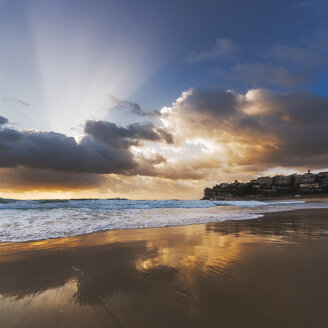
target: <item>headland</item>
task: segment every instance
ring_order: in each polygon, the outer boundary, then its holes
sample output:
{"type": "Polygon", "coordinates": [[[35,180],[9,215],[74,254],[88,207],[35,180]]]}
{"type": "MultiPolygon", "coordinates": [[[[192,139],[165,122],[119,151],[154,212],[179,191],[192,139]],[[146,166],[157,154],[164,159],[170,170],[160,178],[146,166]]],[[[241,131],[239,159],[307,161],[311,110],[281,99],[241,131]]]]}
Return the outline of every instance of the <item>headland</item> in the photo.
{"type": "Polygon", "coordinates": [[[300,174],[284,175],[277,175],[273,177],[265,176],[259,177],[248,182],[242,183],[236,180],[232,183],[221,183],[217,184],[211,188],[205,188],[203,199],[207,200],[244,199],[274,199],[299,198],[328,197],[328,172],[312,173],[311,174],[310,169],[307,173],[299,175],[300,174]]]}

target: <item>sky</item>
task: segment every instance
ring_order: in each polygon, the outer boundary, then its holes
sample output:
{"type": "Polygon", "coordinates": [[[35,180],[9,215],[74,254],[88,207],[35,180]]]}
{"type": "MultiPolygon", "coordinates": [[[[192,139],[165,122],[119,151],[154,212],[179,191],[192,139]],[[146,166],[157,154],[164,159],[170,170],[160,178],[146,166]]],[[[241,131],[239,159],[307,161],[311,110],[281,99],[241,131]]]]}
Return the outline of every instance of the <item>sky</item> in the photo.
{"type": "Polygon", "coordinates": [[[220,182],[245,181],[261,175],[290,174],[308,170],[323,171],[328,169],[328,23],[328,5],[325,0],[301,1],[219,0],[207,1],[47,0],[0,0],[0,197],[27,199],[31,198],[122,197],[136,199],[197,199],[202,197],[203,189],[220,182]]]}

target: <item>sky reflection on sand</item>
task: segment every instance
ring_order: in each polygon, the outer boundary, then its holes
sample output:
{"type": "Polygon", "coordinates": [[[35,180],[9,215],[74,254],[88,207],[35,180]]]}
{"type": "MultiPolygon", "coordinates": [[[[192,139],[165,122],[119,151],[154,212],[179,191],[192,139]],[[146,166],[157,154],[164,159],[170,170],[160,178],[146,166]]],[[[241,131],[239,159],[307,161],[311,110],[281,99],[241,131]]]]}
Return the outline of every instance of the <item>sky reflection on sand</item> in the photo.
{"type": "Polygon", "coordinates": [[[308,216],[297,213],[274,214],[265,221],[260,219],[234,222],[138,230],[113,231],[62,239],[23,243],[9,243],[0,245],[0,326],[7,327],[94,327],[178,327],[185,326],[192,327],[222,325],[228,324],[233,327],[276,326],[288,326],[309,322],[319,325],[327,317],[326,312],[328,284],[324,277],[328,274],[326,259],[328,254],[327,241],[328,222],[326,210],[308,212],[308,216]]]}

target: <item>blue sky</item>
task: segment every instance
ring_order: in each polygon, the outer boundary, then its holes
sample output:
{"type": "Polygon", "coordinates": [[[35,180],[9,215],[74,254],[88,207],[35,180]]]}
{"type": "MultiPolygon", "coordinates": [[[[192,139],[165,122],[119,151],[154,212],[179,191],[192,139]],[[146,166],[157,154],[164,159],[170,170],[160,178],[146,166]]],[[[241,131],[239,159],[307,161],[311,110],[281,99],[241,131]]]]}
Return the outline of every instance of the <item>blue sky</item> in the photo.
{"type": "MultiPolygon", "coordinates": [[[[280,62],[272,56],[270,48],[279,46],[292,47],[318,54],[326,54],[328,45],[325,37],[327,29],[327,5],[325,1],[164,1],[83,1],[66,1],[15,0],[1,2],[1,29],[0,40],[2,49],[0,90],[5,102],[0,106],[4,112],[9,106],[23,126],[41,129],[60,129],[68,134],[69,125],[61,129],[65,122],[54,118],[62,111],[71,112],[83,119],[91,115],[99,119],[106,116],[107,94],[137,102],[146,110],[169,105],[185,90],[194,86],[209,87],[216,85],[237,90],[246,90],[251,87],[269,87],[282,90],[305,89],[320,93],[326,93],[327,63],[318,65],[308,62],[280,62]],[[295,74],[306,75],[298,78],[297,82],[283,85],[254,76],[249,82],[239,76],[248,72],[236,73],[231,77],[231,69],[237,65],[260,65],[282,66],[295,74]],[[231,40],[237,50],[224,58],[219,56],[190,63],[187,58],[192,54],[211,52],[219,39],[231,40]],[[22,104],[14,103],[10,98],[17,98],[31,105],[27,108],[22,109],[22,104]],[[71,93],[70,99],[63,100],[65,92],[71,93]],[[309,66],[304,73],[299,73],[304,65],[309,66]],[[81,99],[89,92],[89,99],[81,99]],[[78,71],[79,76],[71,77],[78,71]]],[[[67,119],[72,126],[80,124],[79,120],[67,119]]]]}
{"type": "MultiPolygon", "coordinates": [[[[281,165],[271,158],[270,166],[267,154],[256,170],[249,162],[246,166],[241,157],[254,159],[249,135],[255,136],[255,130],[267,129],[266,144],[257,146],[262,155],[271,147],[285,154],[291,145],[285,145],[272,125],[291,124],[288,128],[294,140],[302,140],[301,129],[294,130],[296,122],[303,120],[313,108],[321,119],[313,123],[312,129],[321,130],[316,124],[326,120],[328,61],[327,21],[328,5],[326,1],[267,1],[251,0],[197,1],[37,0],[0,0],[0,114],[6,127],[14,131],[35,131],[41,139],[41,132],[54,132],[75,138],[78,148],[80,140],[98,139],[99,133],[86,133],[86,120],[108,122],[115,125],[100,125],[109,128],[111,136],[128,138],[128,153],[123,155],[141,164],[140,158],[155,156],[155,168],[131,173],[106,170],[98,174],[110,174],[112,186],[130,176],[159,179],[166,179],[167,187],[175,196],[177,190],[194,189],[217,180],[218,172],[209,168],[209,164],[191,166],[190,170],[206,170],[197,179],[194,174],[182,178],[172,167],[180,167],[184,158],[202,157],[217,163],[217,168],[224,168],[223,179],[229,179],[238,173],[241,179],[274,170],[301,170],[310,165],[315,169],[325,168],[324,160],[303,161],[297,152],[281,165]],[[215,126],[211,127],[213,136],[190,136],[187,129],[193,128],[203,132],[203,126],[193,127],[192,117],[197,117],[203,123],[221,118],[231,129],[218,132],[215,126]],[[240,119],[241,113],[249,124],[243,142],[232,134],[232,126],[246,126],[240,119]],[[234,98],[229,109],[233,123],[221,117],[232,94],[234,98]],[[164,137],[163,128],[176,141],[169,145],[164,137]],[[153,128],[151,138],[143,133],[153,128]],[[280,124],[274,121],[279,113],[280,124]],[[256,114],[257,124],[251,122],[256,114]],[[158,111],[161,115],[147,115],[158,111]],[[141,124],[137,130],[133,123],[141,124]]],[[[57,169],[39,164],[27,164],[25,158],[9,167],[49,170],[49,177],[57,169]]],[[[110,191],[121,195],[120,190],[113,187],[110,191]]],[[[307,134],[311,127],[302,127],[307,134]]],[[[146,183],[164,183],[159,180],[146,183]]],[[[8,170],[9,163],[1,167],[8,170]]],[[[84,149],[88,157],[90,149],[84,149]]],[[[82,174],[90,174],[84,168],[82,174]]],[[[325,150],[319,149],[317,156],[325,150]]],[[[125,182],[130,186],[136,182],[125,182]]],[[[133,161],[126,167],[134,166],[133,161]]]]}

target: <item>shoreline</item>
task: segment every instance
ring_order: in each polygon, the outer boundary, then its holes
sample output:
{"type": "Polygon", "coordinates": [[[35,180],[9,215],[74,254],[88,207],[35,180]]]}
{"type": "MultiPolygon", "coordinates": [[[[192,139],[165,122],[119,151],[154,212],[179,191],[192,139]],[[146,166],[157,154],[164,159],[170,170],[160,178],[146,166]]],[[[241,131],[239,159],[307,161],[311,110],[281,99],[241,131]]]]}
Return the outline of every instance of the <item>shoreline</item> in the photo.
{"type": "MultiPolygon", "coordinates": [[[[87,238],[91,237],[104,234],[111,234],[109,233],[118,234],[124,233],[131,234],[135,234],[142,233],[149,231],[163,230],[173,228],[171,229],[182,227],[180,228],[189,227],[204,227],[208,225],[225,224],[231,224],[237,222],[245,223],[249,221],[260,220],[273,219],[276,217],[283,216],[304,214],[314,212],[312,213],[324,211],[323,212],[327,211],[328,216],[328,208],[307,208],[305,209],[296,209],[286,210],[267,212],[262,212],[256,213],[257,217],[252,218],[242,219],[215,221],[211,221],[199,223],[170,225],[155,227],[133,228],[108,229],[104,230],[100,230],[88,233],[79,234],[67,236],[38,239],[27,240],[21,241],[6,241],[0,242],[0,248],[13,245],[36,244],[51,244],[53,245],[60,244],[70,239],[74,240],[87,238]]],[[[328,202],[328,199],[325,200],[328,202]]]]}
{"type": "Polygon", "coordinates": [[[268,213],[256,219],[218,222],[159,228],[101,231],[90,234],[49,240],[0,244],[0,325],[8,328],[29,327],[40,328],[46,326],[50,328],[76,326],[101,328],[110,326],[117,327],[207,327],[219,326],[228,327],[277,327],[324,326],[328,319],[326,308],[328,285],[327,277],[328,271],[328,209],[304,209],[291,211],[268,213]]]}
{"type": "MultiPolygon", "coordinates": [[[[152,229],[161,229],[171,227],[188,226],[209,224],[212,223],[229,222],[247,220],[253,220],[261,218],[267,214],[272,213],[280,213],[300,210],[301,212],[308,209],[293,209],[287,210],[281,209],[283,210],[278,210],[270,212],[263,212],[259,211],[255,213],[244,213],[246,214],[255,216],[245,219],[229,219],[218,221],[214,220],[210,220],[199,223],[181,224],[170,224],[163,226],[156,226],[132,228],[123,228],[125,227],[120,228],[99,230],[86,233],[80,233],[74,234],[67,236],[62,236],[45,238],[25,240],[7,241],[0,241],[0,246],[4,244],[18,243],[35,242],[40,242],[50,240],[58,240],[68,238],[83,236],[91,235],[97,233],[115,231],[123,231],[130,230],[134,231],[152,229]]],[[[305,203],[308,201],[322,203],[328,203],[328,198],[324,198],[302,199],[305,203]]],[[[296,200],[287,199],[284,201],[294,201],[296,200]]]]}
{"type": "MultiPolygon", "coordinates": [[[[67,236],[62,236],[46,238],[35,239],[15,241],[0,241],[0,246],[5,244],[20,243],[39,242],[51,240],[55,241],[68,238],[81,237],[90,235],[98,233],[116,231],[125,231],[129,230],[137,232],[139,230],[143,231],[149,229],[160,229],[172,227],[179,227],[199,225],[204,225],[213,223],[228,222],[240,221],[247,220],[254,220],[262,218],[268,214],[273,213],[280,213],[298,211],[302,211],[311,210],[317,208],[310,208],[308,209],[293,209],[287,210],[283,209],[270,212],[263,212],[259,211],[255,213],[244,213],[249,215],[253,215],[255,217],[244,219],[229,219],[218,221],[214,220],[210,220],[199,223],[181,224],[170,224],[163,226],[156,226],[132,228],[120,228],[99,230],[86,233],[80,233],[74,234],[67,236]]],[[[322,198],[302,199],[305,203],[309,201],[312,202],[324,203],[328,203],[328,197],[322,198]]],[[[294,199],[285,199],[285,201],[297,201],[294,199]]]]}

